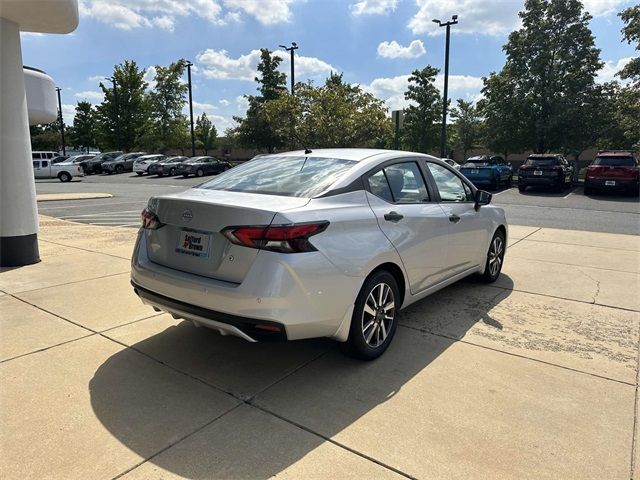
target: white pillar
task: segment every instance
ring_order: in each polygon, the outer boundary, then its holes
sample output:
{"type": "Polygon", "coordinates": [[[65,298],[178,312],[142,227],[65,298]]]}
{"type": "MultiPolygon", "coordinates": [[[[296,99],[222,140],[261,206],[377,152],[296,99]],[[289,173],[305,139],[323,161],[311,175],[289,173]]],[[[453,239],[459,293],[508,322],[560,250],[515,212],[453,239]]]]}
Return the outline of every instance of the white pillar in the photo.
{"type": "Polygon", "coordinates": [[[37,241],[38,223],[35,185],[33,172],[24,77],[22,61],[19,28],[17,24],[0,17],[0,266],[6,267],[32,264],[40,261],[37,241]]]}

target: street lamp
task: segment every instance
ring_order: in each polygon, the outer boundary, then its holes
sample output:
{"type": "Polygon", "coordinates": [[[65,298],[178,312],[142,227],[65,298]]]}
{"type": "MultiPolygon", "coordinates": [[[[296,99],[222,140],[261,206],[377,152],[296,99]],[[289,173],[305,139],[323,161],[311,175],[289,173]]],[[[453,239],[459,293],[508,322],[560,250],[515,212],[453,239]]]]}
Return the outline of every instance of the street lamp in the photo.
{"type": "Polygon", "coordinates": [[[63,155],[66,156],[66,149],[64,131],[64,124],[62,112],[61,95],[61,89],[60,87],[56,87],[58,101],[59,113],[59,123],[61,131],[61,138],[63,155]]]}
{"type": "Polygon", "coordinates": [[[448,81],[449,59],[450,35],[450,26],[458,23],[458,16],[453,14],[452,20],[444,23],[437,19],[433,19],[432,21],[442,27],[446,27],[446,36],[445,59],[444,85],[443,98],[443,109],[441,131],[440,157],[445,159],[446,149],[446,122],[447,114],[448,92],[448,81]]]}
{"type": "Polygon", "coordinates": [[[189,99],[190,121],[191,145],[192,152],[192,156],[196,156],[195,149],[195,144],[194,125],[193,112],[192,91],[191,68],[194,65],[188,60],[186,64],[188,75],[188,85],[189,99]]]}
{"type": "Polygon", "coordinates": [[[111,77],[105,77],[105,79],[110,81],[113,83],[114,99],[115,114],[116,128],[116,150],[120,151],[120,124],[118,103],[117,88],[117,84],[115,76],[111,77]]]}
{"type": "Polygon", "coordinates": [[[296,43],[297,42],[291,42],[291,47],[287,47],[284,45],[278,45],[282,48],[290,52],[291,74],[291,94],[293,97],[294,93],[294,87],[295,83],[294,72],[294,51],[298,49],[299,48],[296,43]]]}

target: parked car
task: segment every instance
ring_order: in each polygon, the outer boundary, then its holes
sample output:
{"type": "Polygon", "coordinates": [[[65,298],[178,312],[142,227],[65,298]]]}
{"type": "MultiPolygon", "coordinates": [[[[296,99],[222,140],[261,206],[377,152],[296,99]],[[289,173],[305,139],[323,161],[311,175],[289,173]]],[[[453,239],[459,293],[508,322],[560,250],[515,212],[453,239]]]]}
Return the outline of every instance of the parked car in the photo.
{"type": "Polygon", "coordinates": [[[625,191],[635,196],[640,196],[640,168],[637,158],[633,152],[629,151],[619,151],[612,150],[608,151],[600,151],[593,162],[586,170],[584,186],[584,194],[589,195],[596,191],[625,191]]]}
{"type": "Polygon", "coordinates": [[[102,164],[108,161],[110,161],[121,155],[124,152],[118,151],[111,152],[107,152],[101,153],[97,155],[91,159],[81,162],[80,164],[86,174],[95,174],[102,173],[102,164]]]}
{"type": "Polygon", "coordinates": [[[457,170],[460,170],[460,164],[459,164],[453,160],[448,158],[442,158],[441,160],[443,161],[457,170]]]}
{"type": "Polygon", "coordinates": [[[520,192],[524,192],[528,186],[540,186],[552,188],[560,192],[572,184],[573,172],[573,168],[561,154],[534,154],[529,156],[523,165],[519,168],[518,175],[518,188],[520,192]]]}
{"type": "Polygon", "coordinates": [[[193,157],[177,165],[177,174],[181,174],[185,177],[192,175],[199,177],[206,175],[217,174],[227,170],[232,166],[227,162],[221,161],[213,157],[207,156],[200,156],[196,157],[193,157]]]}
{"type": "Polygon", "coordinates": [[[148,172],[149,167],[153,164],[162,160],[166,159],[166,156],[162,154],[153,154],[149,155],[143,155],[135,159],[133,163],[133,172],[137,173],[140,176],[148,172]]]}
{"type": "Polygon", "coordinates": [[[50,160],[61,155],[57,152],[49,151],[32,151],[32,159],[35,160],[45,159],[46,160],[50,160]]]}
{"type": "Polygon", "coordinates": [[[74,164],[69,162],[65,162],[54,164],[49,160],[33,160],[34,175],[36,179],[51,178],[57,178],[62,182],[70,182],[74,176],[83,176],[84,174],[82,169],[78,164],[74,164]]]}
{"type": "Polygon", "coordinates": [[[361,149],[331,149],[274,154],[249,161],[199,186],[185,191],[152,197],[142,215],[142,227],[133,252],[131,278],[135,293],[147,304],[202,325],[252,341],[275,339],[289,340],[327,336],[342,342],[348,353],[366,360],[383,354],[396,332],[399,310],[468,275],[477,274],[486,282],[494,282],[501,272],[507,241],[507,223],[502,208],[491,205],[491,194],[477,189],[469,180],[438,158],[418,153],[361,149]]]}
{"type": "Polygon", "coordinates": [[[103,171],[107,173],[107,174],[111,174],[115,173],[120,174],[124,172],[129,172],[133,171],[133,164],[136,159],[141,156],[146,155],[146,152],[135,152],[123,154],[111,160],[103,162],[101,166],[103,171]]]}
{"type": "Polygon", "coordinates": [[[69,156],[62,155],[58,155],[50,159],[50,161],[52,164],[56,164],[60,163],[65,162],[69,159],[69,156]]]}
{"type": "Polygon", "coordinates": [[[79,155],[75,155],[68,158],[67,162],[72,163],[80,163],[94,158],[96,154],[83,154],[79,155]]]}
{"type": "Polygon", "coordinates": [[[475,185],[487,186],[492,189],[496,189],[502,184],[510,188],[512,181],[512,169],[511,164],[506,163],[504,159],[500,156],[494,156],[482,155],[470,157],[460,168],[460,172],[464,175],[475,185]]]}
{"type": "Polygon", "coordinates": [[[174,156],[150,165],[148,173],[151,175],[155,174],[160,177],[166,175],[173,176],[177,174],[177,165],[189,159],[185,156],[174,156]]]}

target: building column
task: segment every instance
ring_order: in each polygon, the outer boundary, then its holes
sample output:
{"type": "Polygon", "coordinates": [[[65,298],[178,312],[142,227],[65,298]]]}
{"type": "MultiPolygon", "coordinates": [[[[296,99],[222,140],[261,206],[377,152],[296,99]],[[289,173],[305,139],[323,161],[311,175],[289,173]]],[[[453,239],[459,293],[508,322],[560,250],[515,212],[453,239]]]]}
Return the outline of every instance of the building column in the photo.
{"type": "Polygon", "coordinates": [[[17,24],[0,17],[0,267],[11,267],[32,264],[40,261],[37,238],[38,224],[35,184],[33,171],[24,76],[22,61],[19,28],[17,24]]]}

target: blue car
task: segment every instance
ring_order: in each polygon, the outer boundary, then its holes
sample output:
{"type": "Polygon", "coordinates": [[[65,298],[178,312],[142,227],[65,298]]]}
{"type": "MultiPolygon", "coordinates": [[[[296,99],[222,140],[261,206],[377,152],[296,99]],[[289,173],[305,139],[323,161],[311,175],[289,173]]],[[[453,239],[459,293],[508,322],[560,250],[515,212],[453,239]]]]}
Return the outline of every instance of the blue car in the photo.
{"type": "Polygon", "coordinates": [[[460,168],[460,172],[468,178],[474,185],[488,187],[495,190],[502,185],[510,188],[512,181],[512,167],[500,156],[494,156],[482,155],[469,158],[460,168]]]}

